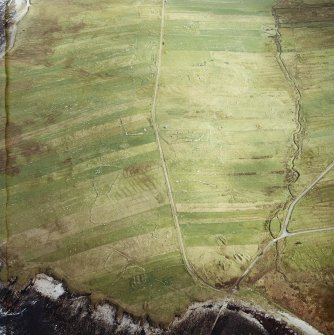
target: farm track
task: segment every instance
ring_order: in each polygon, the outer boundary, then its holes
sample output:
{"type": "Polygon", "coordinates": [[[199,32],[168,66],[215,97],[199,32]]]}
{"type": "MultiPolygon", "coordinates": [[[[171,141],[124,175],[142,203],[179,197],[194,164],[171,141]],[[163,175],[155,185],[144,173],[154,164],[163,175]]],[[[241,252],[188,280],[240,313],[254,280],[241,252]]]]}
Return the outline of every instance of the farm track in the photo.
{"type": "MultiPolygon", "coordinates": [[[[296,83],[289,72],[282,58],[281,36],[279,30],[280,25],[279,18],[274,7],[273,7],[273,15],[275,19],[275,30],[276,28],[275,42],[277,49],[276,59],[284,75],[294,92],[295,98],[295,111],[297,127],[293,134],[293,142],[296,148],[291,161],[291,169],[293,172],[293,179],[288,183],[288,188],[292,201],[289,206],[287,214],[280,232],[279,236],[270,241],[249,265],[247,269],[234,285],[233,289],[238,289],[241,282],[249,273],[261,257],[274,245],[279,241],[288,237],[310,233],[314,233],[334,230],[334,227],[311,229],[299,232],[289,233],[287,229],[294,209],[297,204],[334,166],[334,161],[299,195],[295,197],[292,192],[292,185],[299,179],[299,173],[295,167],[295,163],[301,152],[301,135],[303,130],[301,118],[301,93],[296,83]]],[[[195,282],[197,282],[216,291],[221,291],[204,280],[198,275],[189,261],[188,261],[182,234],[176,208],[172,187],[170,181],[168,170],[164,153],[162,148],[156,114],[157,100],[159,89],[159,85],[161,73],[161,67],[166,9],[165,0],[162,0],[161,19],[159,47],[157,62],[157,69],[154,92],[151,111],[152,124],[155,134],[156,141],[159,149],[159,153],[165,181],[167,187],[171,210],[176,230],[178,243],[183,262],[187,271],[195,282]]],[[[288,200],[284,206],[285,209],[289,201],[288,200]]]]}
{"type": "Polygon", "coordinates": [[[288,228],[292,214],[293,211],[298,202],[318,183],[321,179],[327,175],[334,166],[334,161],[313,181],[303,192],[301,192],[290,205],[285,219],[281,230],[280,235],[289,234],[293,234],[288,232],[288,228]]]}
{"type": "Polygon", "coordinates": [[[161,21],[160,31],[159,48],[157,62],[156,66],[157,68],[154,93],[153,98],[151,112],[152,123],[158,148],[165,181],[167,187],[169,200],[176,231],[178,243],[180,250],[181,256],[186,269],[189,274],[195,282],[199,281],[206,286],[208,286],[212,289],[218,290],[204,281],[197,275],[189,261],[188,261],[186,253],[180,225],[178,218],[175,202],[166,162],[160,139],[159,129],[157,124],[156,117],[157,98],[159,90],[159,86],[161,69],[161,64],[163,45],[164,32],[165,20],[165,0],[162,0],[161,21]]]}
{"type": "MultiPolygon", "coordinates": [[[[156,40],[154,49],[155,56],[155,60],[152,65],[156,67],[154,77],[153,76],[154,83],[150,82],[151,87],[148,93],[148,97],[146,97],[147,90],[144,94],[147,104],[145,107],[151,115],[152,127],[154,131],[154,135],[156,144],[152,143],[152,151],[155,150],[154,162],[156,162],[157,153],[156,149],[159,148],[159,155],[160,163],[162,170],[159,169],[159,177],[165,179],[165,183],[167,187],[167,189],[164,188],[163,184],[159,184],[160,188],[159,193],[161,189],[165,190],[163,192],[168,194],[169,201],[169,205],[165,214],[165,210],[163,215],[166,215],[166,222],[168,222],[170,228],[171,222],[171,213],[173,218],[174,228],[172,226],[172,230],[176,229],[172,237],[173,240],[172,245],[173,251],[177,250],[178,265],[180,260],[180,255],[183,262],[183,267],[180,271],[185,278],[186,283],[190,283],[190,287],[193,281],[197,284],[196,286],[204,286],[216,291],[217,292],[225,292],[227,289],[219,289],[211,285],[213,283],[212,278],[209,278],[210,274],[203,273],[201,270],[200,264],[193,260],[192,255],[192,249],[190,248],[191,244],[188,244],[188,233],[181,226],[184,222],[181,213],[182,211],[178,209],[179,203],[179,199],[178,194],[175,187],[175,180],[173,174],[174,168],[171,167],[169,157],[169,153],[166,151],[170,144],[162,137],[161,130],[160,113],[160,107],[161,105],[160,100],[160,96],[163,92],[162,93],[163,88],[161,85],[162,81],[165,80],[165,65],[164,42],[169,34],[169,9],[166,3],[166,0],[159,0],[162,1],[162,6],[157,10],[161,11],[161,21],[159,17],[159,13],[154,12],[155,20],[154,18],[155,23],[154,24],[156,28],[156,36],[155,40],[156,40]],[[193,280],[190,279],[188,275],[184,276],[186,270],[193,280]],[[176,232],[177,241],[174,238],[176,232]],[[161,176],[161,172],[163,173],[163,177],[161,176]],[[149,102],[152,104],[149,107],[149,102]],[[161,141],[165,141],[167,145],[163,142],[161,141]],[[159,43],[159,46],[156,44],[159,43]]],[[[278,36],[276,36],[278,45],[276,51],[275,45],[273,51],[270,56],[271,60],[274,59],[273,64],[277,63],[276,64],[276,69],[279,75],[280,71],[277,65],[281,66],[280,68],[284,74],[285,78],[281,75],[281,79],[285,84],[285,81],[290,79],[292,82],[289,81],[289,84],[286,84],[284,90],[290,92],[290,98],[287,100],[290,105],[288,111],[291,116],[290,119],[294,118],[291,124],[293,129],[290,128],[289,132],[287,134],[287,139],[289,143],[289,153],[287,158],[286,156],[286,169],[291,178],[286,182],[284,186],[286,195],[285,194],[286,201],[284,205],[279,209],[284,211],[284,220],[281,221],[280,230],[277,230],[275,235],[271,237],[267,236],[268,240],[264,242],[262,238],[262,243],[268,243],[268,247],[266,244],[262,244],[265,248],[260,255],[253,252],[252,257],[249,257],[245,263],[244,263],[246,267],[252,265],[253,261],[253,257],[260,257],[272,247],[280,246],[279,240],[284,241],[285,237],[287,237],[305,234],[330,231],[333,231],[334,227],[314,229],[310,229],[302,231],[298,231],[289,233],[289,225],[290,219],[293,214],[294,208],[299,202],[299,200],[305,196],[308,190],[304,190],[305,194],[292,194],[294,187],[294,183],[298,180],[299,174],[295,166],[295,162],[298,162],[298,157],[300,157],[301,149],[301,142],[303,131],[302,127],[303,125],[303,120],[300,115],[301,111],[301,99],[302,97],[294,80],[293,71],[291,72],[293,76],[290,76],[289,72],[284,73],[284,69],[287,71],[286,65],[287,67],[290,63],[284,64],[285,58],[285,53],[282,57],[281,52],[279,25],[280,24],[278,16],[277,19],[276,26],[278,36]],[[290,195],[286,193],[287,188],[289,189],[290,195]],[[276,62],[274,57],[276,56],[278,58],[276,62]],[[294,105],[293,100],[295,103],[294,105]]],[[[10,111],[13,115],[14,110],[12,111],[9,109],[12,107],[8,100],[5,100],[5,106],[9,108],[5,110],[7,118],[6,125],[6,133],[5,137],[6,147],[7,160],[5,161],[6,165],[6,172],[11,170],[11,152],[14,148],[10,146],[12,140],[7,124],[10,120],[10,111]],[[9,142],[8,151],[7,149],[7,145],[9,142]]],[[[8,213],[12,213],[7,208],[14,196],[14,191],[12,191],[12,188],[8,187],[11,183],[10,178],[10,172],[9,174],[6,173],[5,177],[6,179],[8,174],[9,185],[7,181],[5,190],[4,194],[5,196],[7,191],[7,199],[6,210],[3,214],[8,213]],[[12,199],[9,198],[12,197],[12,199]]],[[[100,204],[98,196],[106,196],[105,192],[105,188],[99,186],[98,182],[95,183],[95,177],[93,177],[93,187],[95,191],[96,195],[94,202],[94,204],[100,204]]],[[[114,252],[127,259],[128,262],[132,260],[128,256],[121,251],[111,246],[112,251],[110,251],[110,254],[104,264],[103,270],[109,266],[109,259],[114,256],[114,252]]],[[[121,129],[120,132],[123,130],[125,136],[132,136],[137,134],[131,132],[132,128],[127,129],[128,122],[124,121],[121,117],[120,122],[121,129]]],[[[15,227],[11,229],[12,222],[16,222],[9,215],[5,222],[6,224],[5,228],[7,229],[7,240],[8,242],[8,236],[13,233],[15,227]]],[[[98,217],[96,221],[94,219],[93,205],[90,211],[90,225],[93,226],[99,225],[103,221],[98,217]]],[[[127,190],[133,186],[137,187],[136,183],[137,182],[130,182],[132,183],[126,181],[126,183],[124,183],[126,191],[124,194],[129,191],[127,190]]],[[[222,306],[212,327],[213,330],[217,322],[218,318],[224,314],[224,307],[222,306]]],[[[9,91],[9,78],[10,80],[9,71],[12,69],[6,69],[6,83],[8,80],[8,85],[6,85],[6,91],[9,91]]],[[[311,184],[310,189],[321,179],[326,173],[324,170],[323,175],[318,177],[313,186],[311,184]]],[[[117,154],[115,160],[112,155],[110,164],[114,164],[120,155],[117,154]]],[[[153,233],[151,241],[155,241],[159,242],[159,236],[153,236],[153,233]]],[[[68,254],[66,249],[64,247],[64,252],[59,255],[63,255],[67,256],[68,254]]],[[[94,165],[98,161],[93,159],[89,166],[94,165]]],[[[206,185],[213,185],[208,183],[201,181],[196,181],[206,185]]],[[[76,243],[76,239],[70,240],[69,238],[69,246],[71,242],[76,243]]],[[[170,288],[177,292],[178,288],[174,288],[173,284],[170,288]]],[[[154,279],[164,285],[166,284],[162,281],[159,281],[158,279],[154,279]]],[[[187,139],[184,141],[199,141],[197,140],[188,140],[186,135],[185,138],[187,139]]],[[[109,156],[103,162],[109,162],[109,156]]],[[[282,35],[283,41],[285,40],[285,36],[283,32],[282,35]]],[[[77,120],[74,118],[75,121],[79,124],[81,119],[77,120]]],[[[131,150],[128,156],[132,157],[132,152],[131,150]]],[[[260,244],[259,246],[257,242],[256,248],[260,249],[260,244]]],[[[10,270],[13,271],[14,266],[11,266],[10,270]]],[[[113,245],[114,241],[111,242],[107,242],[111,244],[109,245],[113,245]]],[[[80,169],[74,173],[82,172],[80,169]]],[[[75,145],[70,147],[71,149],[75,148],[75,145]]],[[[197,180],[189,180],[191,183],[197,180]]],[[[123,197],[123,192],[119,197],[119,198],[123,197]]],[[[110,185],[110,192],[113,185],[110,185]]],[[[241,208],[238,206],[234,206],[238,209],[241,208]]],[[[77,227],[73,224],[74,230],[77,227]]],[[[215,271],[212,272],[215,278],[215,271]]],[[[178,279],[177,274],[175,277],[177,281],[178,279]]],[[[273,19],[271,19],[272,25],[273,27],[273,19]]],[[[13,99],[11,95],[7,97],[13,99]]],[[[114,171],[110,175],[114,176],[114,171]]],[[[199,211],[204,211],[201,207],[199,211]]],[[[210,222],[210,217],[206,220],[210,222]]],[[[163,235],[161,239],[166,239],[163,235]]],[[[279,256],[278,254],[277,254],[276,262],[279,256]]],[[[254,265],[258,261],[256,258],[254,265]]],[[[254,271],[252,268],[248,272],[254,271]]],[[[232,283],[233,286],[233,282],[238,279],[235,278],[232,283]]],[[[159,183],[163,182],[160,178],[159,183]]],[[[101,248],[102,252],[106,249],[101,248]]],[[[84,183],[82,188],[86,187],[84,183]]],[[[50,224],[50,230],[53,229],[50,224]]],[[[154,232],[157,228],[157,225],[154,229],[154,232]]],[[[152,138],[150,138],[150,142],[152,142],[152,138]]],[[[147,153],[143,149],[144,154],[147,153]]],[[[141,155],[139,159],[141,163],[141,155]]],[[[218,165],[218,169],[222,167],[218,165]]],[[[221,213],[219,213],[219,217],[221,217],[221,213]]],[[[223,221],[227,220],[223,217],[223,221]]],[[[65,242],[67,242],[65,234],[65,242]]],[[[5,61],[9,62],[8,58],[5,61]]],[[[73,206],[73,211],[76,210],[73,206]]],[[[7,243],[4,246],[8,247],[7,243]]],[[[5,257],[8,258],[8,257],[5,253],[5,257]]],[[[205,243],[205,245],[211,245],[206,243],[205,243]]],[[[92,253],[93,257],[96,255],[92,253]]],[[[263,259],[259,261],[262,263],[263,259]]],[[[140,183],[139,188],[141,191],[140,183]]],[[[130,271],[128,276],[131,275],[130,271]]],[[[149,52],[153,52],[150,49],[149,52]]],[[[88,116],[86,119],[90,119],[88,116]]],[[[52,128],[52,125],[48,126],[52,128]]],[[[56,142],[54,143],[58,143],[62,141],[56,142]]],[[[137,192],[137,188],[134,190],[137,192]]],[[[155,216],[151,216],[155,219],[155,216]]],[[[6,262],[10,262],[7,259],[6,262]]],[[[45,172],[49,173],[48,170],[45,172]]],[[[218,153],[216,152],[214,156],[218,153]]],[[[94,195],[92,193],[92,198],[94,195]]],[[[241,272],[239,272],[240,277],[241,272]]],[[[244,278],[242,277],[240,281],[244,278]]],[[[204,94],[205,99],[207,99],[205,96],[204,94]]],[[[115,133],[118,134],[118,131],[115,133]]],[[[126,244],[123,245],[126,247],[126,244]]],[[[129,21],[130,23],[133,21],[129,21]]],[[[132,148],[128,149],[132,150],[132,148]]],[[[61,239],[63,238],[61,235],[61,239]]],[[[120,237],[120,239],[124,237],[120,237]]],[[[95,239],[93,242],[95,243],[95,239]]],[[[37,248],[37,252],[39,251],[37,248]]],[[[202,136],[199,140],[203,137],[202,136]]],[[[159,217],[160,219],[160,212],[159,217]]],[[[7,270],[8,272],[8,265],[7,270]]],[[[290,69],[290,67],[287,68],[290,69]]],[[[127,117],[130,118],[130,116],[127,117]]],[[[8,250],[11,251],[11,249],[8,250]]],[[[151,250],[148,251],[151,252],[151,250]]],[[[247,274],[244,275],[247,276],[247,274]]]]}
{"type": "Polygon", "coordinates": [[[273,238],[272,242],[276,247],[276,251],[275,262],[277,271],[279,271],[278,263],[280,258],[278,246],[278,241],[284,238],[305,233],[322,231],[322,229],[310,230],[312,229],[303,232],[293,233],[288,233],[288,227],[292,213],[294,208],[301,198],[303,198],[316,183],[326,175],[333,166],[331,165],[321,174],[301,193],[296,197],[293,193],[292,186],[296,183],[300,176],[299,172],[296,168],[296,161],[301,154],[302,150],[303,132],[302,118],[301,111],[302,113],[301,105],[302,95],[294,77],[288,69],[282,57],[282,46],[280,29],[281,25],[279,16],[277,12],[277,7],[273,6],[272,12],[275,22],[275,34],[274,38],[277,50],[276,55],[276,59],[287,81],[294,92],[295,100],[295,119],[297,126],[292,137],[295,148],[291,161],[290,166],[292,173],[288,180],[287,188],[290,195],[290,199],[287,199],[280,209],[275,212],[276,217],[278,215],[279,211],[284,210],[288,207],[288,211],[283,223],[280,228],[280,232],[278,237],[273,235],[271,229],[271,224],[272,218],[269,222],[269,231],[273,238]]]}
{"type": "Polygon", "coordinates": [[[256,257],[250,264],[243,274],[237,281],[235,284],[235,288],[239,288],[240,284],[251,271],[257,263],[271,248],[274,245],[279,241],[284,239],[290,237],[306,234],[330,231],[334,231],[334,227],[328,227],[313,229],[303,230],[305,231],[291,232],[293,233],[288,232],[288,227],[293,211],[295,207],[301,199],[303,199],[314,186],[331,171],[334,166],[334,160],[310,185],[306,188],[300,194],[290,205],[279,236],[272,240],[260,251],[256,257]]]}

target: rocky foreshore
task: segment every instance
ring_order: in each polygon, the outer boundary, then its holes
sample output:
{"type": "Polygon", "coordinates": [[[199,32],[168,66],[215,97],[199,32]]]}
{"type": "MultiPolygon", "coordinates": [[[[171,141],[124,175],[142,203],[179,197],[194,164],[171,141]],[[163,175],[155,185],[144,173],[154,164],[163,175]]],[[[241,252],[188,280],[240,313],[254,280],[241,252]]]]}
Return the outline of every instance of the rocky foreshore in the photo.
{"type": "Polygon", "coordinates": [[[27,13],[29,9],[30,5],[30,0],[0,0],[0,58],[2,58],[5,52],[13,47],[15,40],[17,25],[27,13]]]}
{"type": "Polygon", "coordinates": [[[309,326],[314,332],[298,332],[280,318],[243,303],[229,300],[225,301],[198,303],[191,305],[183,316],[174,320],[167,329],[156,325],[148,319],[139,319],[127,313],[121,312],[115,305],[105,302],[96,305],[92,304],[88,296],[71,294],[62,283],[44,274],[39,274],[21,291],[15,290],[13,284],[1,285],[0,290],[0,334],[25,335],[35,334],[52,335],[91,335],[95,334],[138,335],[153,335],[157,334],[176,335],[180,334],[187,335],[222,335],[226,334],[231,335],[280,335],[319,334],[316,330],[309,326]]]}

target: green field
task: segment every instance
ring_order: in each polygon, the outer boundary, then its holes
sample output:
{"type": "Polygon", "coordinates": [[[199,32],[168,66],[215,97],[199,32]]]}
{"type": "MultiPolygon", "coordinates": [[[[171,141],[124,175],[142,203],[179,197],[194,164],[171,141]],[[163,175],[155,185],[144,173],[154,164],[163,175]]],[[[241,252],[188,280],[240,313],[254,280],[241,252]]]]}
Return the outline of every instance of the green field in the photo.
{"type": "Polygon", "coordinates": [[[241,3],[235,2],[231,3],[192,1],[190,5],[186,2],[170,1],[167,7],[167,19],[165,31],[165,46],[162,58],[161,81],[157,111],[159,125],[177,209],[188,256],[199,276],[213,286],[220,287],[234,282],[258,250],[259,244],[270,236],[265,223],[275,208],[281,206],[288,196],[285,177],[289,158],[288,153],[291,143],[291,134],[296,126],[292,119],[294,104],[289,93],[289,87],[275,59],[275,46],[270,37],[273,33],[274,23],[271,13],[271,1],[241,3]]]}
{"type": "MultiPolygon", "coordinates": [[[[8,69],[6,82],[3,59],[1,65],[0,173],[2,280],[18,275],[18,285],[22,285],[37,272],[48,272],[64,280],[73,291],[91,292],[93,301],[106,299],[137,315],[147,315],[155,321],[167,323],[194,301],[224,297],[267,243],[279,234],[289,205],[334,159],[333,75],[334,71],[334,26],[332,6],[323,7],[323,1],[306,1],[296,9],[300,1],[278,2],[274,18],[272,0],[231,1],[211,0],[171,0],[61,1],[40,0],[33,3],[28,14],[20,24],[15,46],[7,56],[8,69]]],[[[307,274],[332,273],[332,234],[327,231],[285,238],[262,259],[242,284],[241,298],[249,287],[305,318],[297,307],[298,299],[290,304],[282,302],[269,287],[280,273],[280,263],[288,279],[304,289],[297,272],[301,270],[305,280],[307,274]],[[307,260],[310,254],[318,257],[314,268],[307,260]]],[[[296,205],[288,229],[292,232],[333,226],[333,171],[327,175],[296,205]]],[[[318,327],[322,321],[330,323],[320,312],[314,312],[315,318],[308,321],[318,327]]]]}
{"type": "Polygon", "coordinates": [[[290,223],[290,231],[298,231],[313,228],[320,228],[334,226],[334,174],[332,171],[328,176],[318,183],[316,187],[302,200],[296,209],[290,223]]]}
{"type": "MultiPolygon", "coordinates": [[[[298,234],[282,240],[265,255],[254,267],[247,281],[248,285],[255,285],[260,291],[314,325],[326,335],[333,332],[333,259],[333,204],[334,197],[333,170],[326,175],[300,199],[293,211],[287,231],[298,234]]],[[[308,1],[307,5],[300,7],[295,6],[277,8],[276,12],[279,17],[282,49],[281,57],[300,94],[300,127],[295,134],[295,147],[298,154],[294,156],[294,169],[300,174],[290,186],[291,193],[295,198],[300,194],[333,162],[334,154],[333,142],[334,138],[333,105],[333,76],[331,75],[334,64],[333,52],[334,48],[333,31],[334,33],[333,7],[320,1],[308,1]]],[[[277,237],[287,212],[288,203],[276,215],[271,224],[272,230],[277,237]]]]}

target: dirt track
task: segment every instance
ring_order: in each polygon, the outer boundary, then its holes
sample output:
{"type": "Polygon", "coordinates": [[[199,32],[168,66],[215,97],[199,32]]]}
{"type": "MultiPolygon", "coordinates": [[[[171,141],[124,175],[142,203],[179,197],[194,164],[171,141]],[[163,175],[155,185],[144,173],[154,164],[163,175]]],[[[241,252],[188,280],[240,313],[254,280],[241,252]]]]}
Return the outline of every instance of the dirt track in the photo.
{"type": "Polygon", "coordinates": [[[243,274],[238,280],[235,285],[236,288],[238,288],[243,279],[246,277],[257,263],[259,259],[269,251],[273,245],[274,245],[279,241],[288,237],[311,233],[330,231],[334,230],[334,227],[328,227],[315,229],[311,229],[292,233],[288,232],[288,227],[293,211],[295,207],[302,198],[306,196],[311,189],[323,178],[329,173],[334,166],[334,160],[309,186],[303,190],[290,205],[280,233],[278,237],[272,240],[261,250],[257,256],[248,267],[243,274]]]}

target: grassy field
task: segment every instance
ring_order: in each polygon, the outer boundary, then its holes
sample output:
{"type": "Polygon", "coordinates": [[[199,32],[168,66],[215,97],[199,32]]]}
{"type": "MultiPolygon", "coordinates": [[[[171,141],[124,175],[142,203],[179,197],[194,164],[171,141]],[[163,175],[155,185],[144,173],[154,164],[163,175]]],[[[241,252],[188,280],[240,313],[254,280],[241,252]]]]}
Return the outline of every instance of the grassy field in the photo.
{"type": "MultiPolygon", "coordinates": [[[[33,2],[28,15],[20,24],[16,44],[8,56],[7,111],[1,98],[0,178],[2,259],[5,269],[1,273],[2,279],[18,275],[19,285],[38,272],[46,271],[64,279],[72,290],[92,293],[93,300],[108,299],[137,315],[148,314],[154,321],[167,323],[194,301],[227,296],[224,288],[233,285],[265,244],[278,234],[289,201],[307,186],[333,159],[333,116],[332,109],[333,25],[330,10],[315,9],[323,20],[319,23],[307,7],[296,16],[293,8],[278,9],[282,49],[281,59],[290,75],[290,83],[278,59],[277,33],[272,12],[273,1],[169,0],[164,4],[164,24],[161,31],[162,0],[70,1],[37,0],[33,2]],[[296,110],[296,90],[301,92],[300,118],[296,110]],[[292,177],[294,169],[301,175],[297,180],[292,177]],[[177,220],[172,216],[175,205],[177,220]],[[194,272],[188,270],[186,259],[194,272]],[[157,80],[159,85],[154,99],[157,80]]],[[[296,206],[289,231],[332,226],[333,178],[332,172],[296,206]]],[[[311,237],[305,235],[297,253],[295,237],[279,250],[284,271],[294,276],[300,266],[306,274],[309,264],[303,263],[311,249],[305,249],[311,237]]],[[[256,275],[269,298],[277,296],[260,277],[267,276],[263,264],[274,270],[279,258],[273,249],[246,283],[253,287],[256,275]]],[[[317,266],[323,271],[328,268],[331,234],[321,233],[318,242],[326,256],[317,266]]],[[[4,60],[1,62],[0,92],[5,90],[4,60]]],[[[297,303],[286,306],[295,311],[297,303]]]]}
{"type": "MultiPolygon", "coordinates": [[[[292,194],[296,197],[334,160],[334,149],[332,144],[334,139],[333,104],[333,78],[332,74],[334,42],[333,5],[319,1],[307,1],[306,6],[284,6],[283,2],[278,4],[276,12],[279,17],[282,49],[281,57],[298,89],[301,97],[300,130],[295,139],[300,151],[295,158],[294,167],[300,176],[291,185],[292,194]]],[[[333,246],[334,236],[332,231],[315,231],[309,234],[291,236],[280,242],[254,268],[248,281],[248,285],[254,284],[273,300],[289,309],[315,326],[325,334],[330,334],[334,332],[333,313],[333,246]]],[[[331,171],[311,189],[309,193],[298,202],[292,215],[288,230],[294,234],[310,229],[333,228],[333,202],[334,196],[333,171],[331,171]]],[[[287,210],[281,210],[273,222],[277,235],[287,210]]]]}
{"type": "Polygon", "coordinates": [[[316,187],[302,200],[296,209],[290,223],[290,231],[298,231],[313,228],[320,228],[334,226],[334,178],[333,180],[334,174],[332,171],[328,176],[318,183],[316,187]]]}
{"type": "MultiPolygon", "coordinates": [[[[4,137],[1,143],[1,156],[4,172],[1,176],[1,203],[2,209],[1,240],[8,242],[3,248],[3,257],[8,251],[8,272],[2,271],[2,277],[19,275],[19,283],[23,283],[36,272],[48,271],[65,280],[72,290],[91,292],[93,300],[109,299],[137,315],[148,314],[158,322],[168,322],[178,310],[184,309],[193,301],[213,297],[213,293],[195,285],[183,265],[175,234],[175,230],[151,120],[151,105],[156,76],[157,53],[159,40],[161,1],[102,1],[98,3],[91,1],[66,2],[38,1],[33,4],[29,14],[20,26],[16,46],[8,57],[9,71],[9,165],[5,168],[6,153],[4,137]],[[7,185],[8,205],[5,189],[7,185]]],[[[1,109],[1,125],[5,127],[5,108],[1,109]]],[[[2,72],[1,89],[5,88],[5,78],[2,72]]]]}
{"type": "Polygon", "coordinates": [[[326,233],[308,234],[290,237],[285,241],[280,243],[278,247],[279,253],[279,258],[274,247],[265,259],[255,268],[248,284],[256,282],[255,286],[264,294],[271,297],[273,301],[283,306],[311,324],[325,334],[331,334],[333,330],[333,265],[334,267],[333,257],[334,251],[333,246],[334,232],[324,232],[326,233]],[[270,261],[276,257],[276,261],[274,264],[270,261]]]}
{"type": "Polygon", "coordinates": [[[292,147],[292,133],[296,126],[293,119],[294,103],[283,74],[275,59],[275,45],[271,37],[274,33],[274,21],[271,14],[272,1],[229,2],[213,1],[208,2],[198,1],[168,1],[161,78],[157,111],[159,127],[182,231],[188,256],[200,277],[217,288],[234,282],[257,252],[259,245],[270,236],[266,222],[276,207],[282,206],[288,196],[286,175],[289,162],[289,152],[292,147]]]}
{"type": "Polygon", "coordinates": [[[334,115],[332,111],[334,102],[332,93],[333,83],[334,57],[333,51],[334,47],[333,33],[334,29],[334,19],[333,7],[324,5],[324,1],[307,1],[308,5],[300,9],[296,7],[284,9],[278,9],[281,23],[282,45],[282,56],[290,72],[295,79],[301,93],[302,116],[301,120],[303,128],[301,136],[302,140],[302,153],[296,162],[296,167],[300,174],[300,179],[294,184],[294,193],[299,192],[333,160],[334,154],[334,149],[332,145],[334,138],[334,115]]]}

